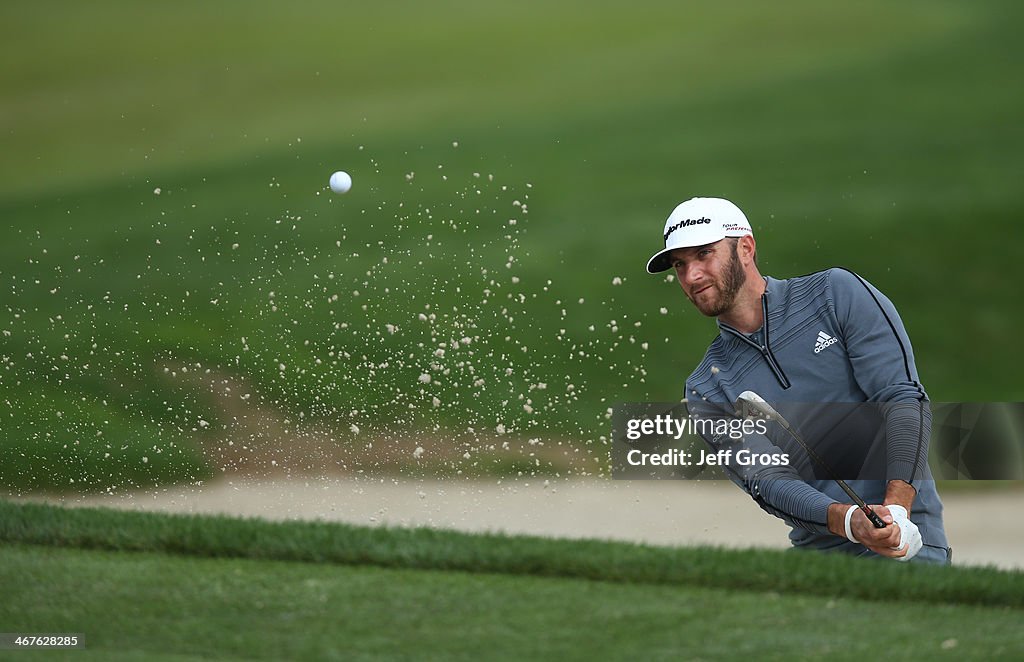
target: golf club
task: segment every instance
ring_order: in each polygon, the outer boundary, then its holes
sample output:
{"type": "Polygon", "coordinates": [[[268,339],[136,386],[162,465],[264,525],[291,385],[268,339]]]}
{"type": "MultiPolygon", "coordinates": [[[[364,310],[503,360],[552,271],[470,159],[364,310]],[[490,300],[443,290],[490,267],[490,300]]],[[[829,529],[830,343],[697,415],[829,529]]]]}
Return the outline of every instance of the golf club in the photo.
{"type": "Polygon", "coordinates": [[[756,393],[748,390],[741,393],[736,402],[737,412],[745,418],[749,416],[752,411],[765,418],[776,421],[784,429],[805,449],[813,460],[827,472],[830,476],[864,513],[876,528],[884,528],[886,524],[845,481],[839,478],[828,464],[806,443],[795,429],[767,402],[756,393]]]}

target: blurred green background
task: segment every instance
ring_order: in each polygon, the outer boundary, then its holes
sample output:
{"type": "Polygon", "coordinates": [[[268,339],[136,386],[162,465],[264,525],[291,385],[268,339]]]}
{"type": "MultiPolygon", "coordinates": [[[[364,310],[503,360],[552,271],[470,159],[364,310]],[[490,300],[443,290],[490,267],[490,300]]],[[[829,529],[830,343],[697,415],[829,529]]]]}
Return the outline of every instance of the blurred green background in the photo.
{"type": "Polygon", "coordinates": [[[816,3],[481,3],[445,0],[434,3],[5,3],[0,9],[0,127],[0,214],[7,230],[0,246],[0,402],[0,484],[15,489],[111,489],[203,478],[210,474],[210,451],[316,438],[411,462],[456,449],[448,469],[459,471],[513,439],[594,458],[606,453],[607,408],[618,401],[673,400],[716,331],[692,309],[675,284],[643,272],[670,210],[693,195],[728,196],[745,210],[756,231],[762,272],[785,278],[840,264],[855,269],[895,301],[911,334],[922,379],[934,401],[1024,400],[1014,330],[1021,327],[1022,168],[1020,4],[1009,2],[816,3]],[[326,191],[327,178],[338,168],[353,174],[354,190],[342,197],[326,191]]]}

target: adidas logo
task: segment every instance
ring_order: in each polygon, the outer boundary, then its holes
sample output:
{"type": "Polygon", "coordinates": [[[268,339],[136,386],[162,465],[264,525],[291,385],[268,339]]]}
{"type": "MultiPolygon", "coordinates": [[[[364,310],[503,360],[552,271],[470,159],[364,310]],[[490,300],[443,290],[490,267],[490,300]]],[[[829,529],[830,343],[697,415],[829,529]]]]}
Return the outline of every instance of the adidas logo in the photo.
{"type": "Polygon", "coordinates": [[[828,335],[820,330],[814,348],[814,353],[817,354],[838,341],[838,339],[828,335]]]}

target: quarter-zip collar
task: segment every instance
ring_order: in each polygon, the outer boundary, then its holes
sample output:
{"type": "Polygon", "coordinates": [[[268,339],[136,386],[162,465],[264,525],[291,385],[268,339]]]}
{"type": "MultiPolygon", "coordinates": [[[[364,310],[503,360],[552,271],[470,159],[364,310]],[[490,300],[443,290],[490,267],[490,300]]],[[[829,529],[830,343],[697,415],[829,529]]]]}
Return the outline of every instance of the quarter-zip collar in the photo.
{"type": "Polygon", "coordinates": [[[785,286],[783,282],[770,277],[764,277],[766,285],[765,291],[761,297],[763,320],[762,326],[756,331],[748,335],[720,321],[717,322],[724,340],[734,338],[758,351],[767,363],[784,390],[790,388],[791,384],[772,352],[770,329],[771,331],[770,315],[781,306],[785,286]]]}

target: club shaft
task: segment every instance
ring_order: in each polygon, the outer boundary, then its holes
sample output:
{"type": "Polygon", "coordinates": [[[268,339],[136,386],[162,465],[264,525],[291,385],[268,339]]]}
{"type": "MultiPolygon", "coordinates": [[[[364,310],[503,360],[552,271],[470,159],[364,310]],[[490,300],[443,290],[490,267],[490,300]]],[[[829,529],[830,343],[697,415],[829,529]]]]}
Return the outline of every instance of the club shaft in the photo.
{"type": "Polygon", "coordinates": [[[859,495],[843,480],[838,477],[832,469],[802,438],[782,417],[775,412],[775,419],[808,453],[813,460],[828,473],[831,478],[853,501],[863,512],[876,528],[884,528],[886,525],[879,515],[873,511],[859,495]]]}

